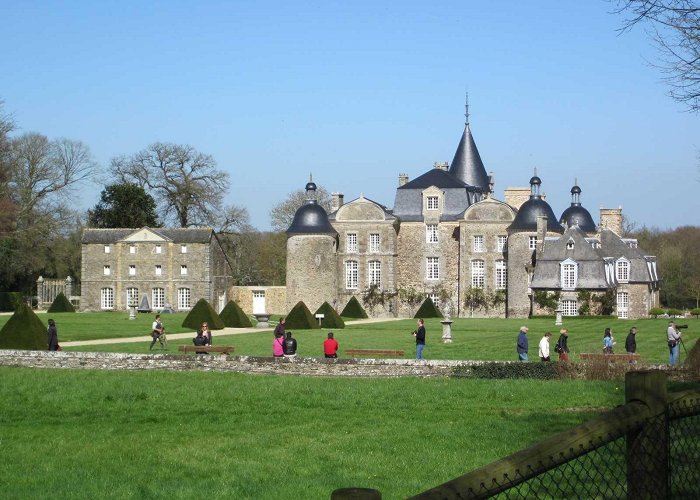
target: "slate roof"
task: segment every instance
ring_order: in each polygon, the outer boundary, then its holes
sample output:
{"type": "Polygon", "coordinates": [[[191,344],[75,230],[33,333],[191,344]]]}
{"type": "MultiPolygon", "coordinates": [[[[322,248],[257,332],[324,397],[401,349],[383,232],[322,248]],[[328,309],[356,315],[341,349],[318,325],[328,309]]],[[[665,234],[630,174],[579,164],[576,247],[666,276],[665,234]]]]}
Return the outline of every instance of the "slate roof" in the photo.
{"type": "Polygon", "coordinates": [[[324,208],[319,205],[316,200],[310,199],[296,211],[293,221],[286,232],[288,236],[299,234],[326,234],[337,235],[337,231],[330,224],[328,215],[324,208]]]}
{"type": "Polygon", "coordinates": [[[429,187],[434,186],[442,189],[449,188],[466,188],[467,184],[447,171],[437,168],[434,168],[396,189],[401,190],[418,189],[423,190],[429,187]]]}
{"type": "Polygon", "coordinates": [[[468,122],[466,125],[456,152],[449,168],[449,173],[466,184],[476,188],[483,193],[487,193],[490,191],[489,184],[489,178],[486,171],[473,138],[468,122]]]}
{"type": "Polygon", "coordinates": [[[82,234],[81,243],[86,244],[91,244],[95,243],[108,244],[119,242],[125,239],[134,233],[143,229],[147,229],[169,241],[176,243],[207,243],[212,239],[213,229],[210,227],[202,227],[200,228],[142,228],[88,229],[84,229],[82,234]]]}
{"type": "Polygon", "coordinates": [[[564,229],[558,222],[550,205],[539,196],[531,196],[520,208],[513,222],[508,228],[508,230],[529,231],[536,231],[537,227],[537,220],[539,216],[547,216],[547,231],[550,232],[562,233],[564,229]]]}

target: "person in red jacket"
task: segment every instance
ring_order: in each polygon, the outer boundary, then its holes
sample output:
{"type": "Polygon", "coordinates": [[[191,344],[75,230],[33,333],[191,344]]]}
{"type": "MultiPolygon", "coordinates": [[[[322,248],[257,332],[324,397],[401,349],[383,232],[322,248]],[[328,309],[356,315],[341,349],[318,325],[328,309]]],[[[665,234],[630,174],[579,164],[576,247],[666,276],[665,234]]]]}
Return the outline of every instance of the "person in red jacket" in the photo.
{"type": "Polygon", "coordinates": [[[325,358],[337,358],[338,342],[334,338],[334,334],[329,331],[327,340],[325,340],[323,345],[324,349],[324,354],[325,358]]]}

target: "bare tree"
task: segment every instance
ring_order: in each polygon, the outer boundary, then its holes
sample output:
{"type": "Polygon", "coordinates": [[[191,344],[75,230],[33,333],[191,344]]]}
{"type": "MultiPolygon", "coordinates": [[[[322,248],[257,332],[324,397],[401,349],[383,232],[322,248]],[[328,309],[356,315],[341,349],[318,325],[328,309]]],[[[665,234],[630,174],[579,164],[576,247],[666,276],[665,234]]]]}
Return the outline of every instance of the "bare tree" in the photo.
{"type": "Polygon", "coordinates": [[[181,227],[201,225],[215,225],[220,218],[222,207],[222,199],[229,186],[229,173],[218,170],[213,157],[199,152],[190,146],[156,142],[134,155],[114,158],[111,162],[111,172],[118,181],[135,183],[150,192],[157,204],[163,221],[174,221],[181,227]]]}
{"type": "Polygon", "coordinates": [[[626,32],[638,25],[645,25],[648,33],[662,53],[662,61],[658,66],[667,75],[666,80],[670,86],[669,96],[682,103],[692,112],[700,112],[700,4],[695,0],[614,0],[618,7],[614,12],[628,16],[620,32],[626,32]]]}
{"type": "MultiPolygon", "coordinates": [[[[273,207],[270,212],[271,226],[274,231],[286,231],[292,223],[296,210],[305,203],[307,198],[307,194],[305,190],[299,189],[288,194],[287,198],[273,207]]],[[[325,188],[318,186],[316,192],[316,199],[319,205],[323,207],[328,212],[330,211],[331,201],[331,196],[325,188]]]]}

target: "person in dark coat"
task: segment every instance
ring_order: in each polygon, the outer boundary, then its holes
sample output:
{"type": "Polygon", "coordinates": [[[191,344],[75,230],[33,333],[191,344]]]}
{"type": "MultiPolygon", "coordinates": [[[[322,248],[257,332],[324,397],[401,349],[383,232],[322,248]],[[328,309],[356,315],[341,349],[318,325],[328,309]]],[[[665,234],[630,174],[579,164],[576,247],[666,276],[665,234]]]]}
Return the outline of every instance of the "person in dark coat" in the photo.
{"type": "Polygon", "coordinates": [[[48,340],[48,351],[58,351],[59,345],[58,343],[57,330],[54,319],[49,319],[48,322],[47,338],[48,340]]]}
{"type": "MultiPolygon", "coordinates": [[[[205,346],[207,345],[208,341],[207,337],[205,337],[202,330],[201,329],[197,331],[197,336],[193,339],[193,343],[196,347],[205,346]]],[[[195,351],[197,355],[203,355],[208,353],[205,351],[195,351]]]]}
{"type": "Polygon", "coordinates": [[[529,330],[527,326],[522,326],[520,329],[517,340],[517,349],[518,357],[519,361],[524,362],[528,362],[528,342],[527,333],[529,330]]]}
{"type": "MultiPolygon", "coordinates": [[[[636,327],[632,327],[629,332],[628,336],[626,337],[625,344],[625,349],[628,354],[636,354],[636,337],[637,329],[636,327]]],[[[634,364],[635,362],[634,360],[630,359],[629,363],[634,364]]]]}
{"type": "Polygon", "coordinates": [[[292,331],[286,333],[286,337],[283,344],[284,357],[293,357],[296,355],[297,345],[297,341],[292,336],[292,331]]]}
{"type": "Polygon", "coordinates": [[[569,360],[568,336],[568,331],[565,327],[560,330],[560,336],[555,346],[555,350],[559,356],[559,361],[564,362],[568,362],[569,360]]]}
{"type": "Polygon", "coordinates": [[[286,336],[285,335],[285,325],[286,321],[285,318],[281,318],[278,324],[275,328],[273,333],[275,337],[278,337],[278,335],[282,337],[286,336]]]}
{"type": "Polygon", "coordinates": [[[423,353],[425,346],[425,340],[426,332],[423,319],[418,319],[417,324],[418,328],[412,333],[416,340],[416,359],[423,359],[423,353]]]}

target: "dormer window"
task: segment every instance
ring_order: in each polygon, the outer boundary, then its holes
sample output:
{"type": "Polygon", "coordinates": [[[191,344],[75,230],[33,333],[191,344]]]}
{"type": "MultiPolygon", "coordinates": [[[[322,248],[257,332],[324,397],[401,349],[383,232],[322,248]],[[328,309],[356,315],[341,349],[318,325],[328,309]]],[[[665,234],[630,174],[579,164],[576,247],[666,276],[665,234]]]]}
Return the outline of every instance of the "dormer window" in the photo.
{"type": "Polygon", "coordinates": [[[574,243],[573,239],[569,239],[566,245],[566,248],[569,250],[573,250],[574,248],[574,243]]]}
{"type": "Polygon", "coordinates": [[[570,259],[568,259],[560,263],[561,277],[561,286],[562,290],[575,290],[577,285],[577,278],[578,266],[576,262],[570,259]]]}
{"type": "Polygon", "coordinates": [[[439,200],[438,196],[428,196],[427,199],[427,210],[438,210],[439,206],[439,200]]]}
{"type": "Polygon", "coordinates": [[[626,259],[622,258],[617,260],[615,264],[615,270],[616,278],[618,282],[625,283],[629,281],[629,276],[630,262],[626,259]]]}

